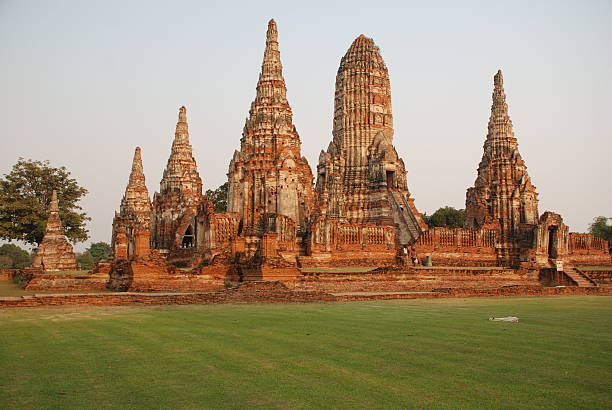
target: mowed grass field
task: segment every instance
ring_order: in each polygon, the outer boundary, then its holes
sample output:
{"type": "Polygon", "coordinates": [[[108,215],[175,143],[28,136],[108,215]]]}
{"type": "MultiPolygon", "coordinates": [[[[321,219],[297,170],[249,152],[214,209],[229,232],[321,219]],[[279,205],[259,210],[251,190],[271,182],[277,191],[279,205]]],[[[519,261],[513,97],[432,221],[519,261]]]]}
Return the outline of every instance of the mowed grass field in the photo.
{"type": "Polygon", "coordinates": [[[612,297],[584,297],[410,300],[305,304],[245,304],[202,306],[130,307],[72,307],[0,310],[0,409],[46,408],[175,408],[523,408],[612,409],[612,297]],[[519,316],[520,323],[489,322],[488,316],[519,316]]]}

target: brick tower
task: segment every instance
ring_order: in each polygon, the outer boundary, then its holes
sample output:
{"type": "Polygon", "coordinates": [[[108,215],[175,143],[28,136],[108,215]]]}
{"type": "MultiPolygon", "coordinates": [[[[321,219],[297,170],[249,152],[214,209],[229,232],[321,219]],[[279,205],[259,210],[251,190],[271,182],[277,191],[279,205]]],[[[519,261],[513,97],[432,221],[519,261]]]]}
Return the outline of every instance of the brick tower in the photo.
{"type": "Polygon", "coordinates": [[[478,168],[478,174],[474,186],[467,190],[466,199],[466,227],[475,229],[483,227],[501,228],[503,238],[517,232],[521,224],[528,225],[534,225],[538,223],[538,202],[536,188],[532,183],[526,169],[527,168],[518,150],[518,143],[514,135],[512,122],[509,117],[503,83],[503,76],[500,69],[494,77],[494,87],[492,98],[491,114],[488,125],[488,131],[484,145],[484,153],[478,168]]]}
{"type": "Polygon", "coordinates": [[[313,200],[312,173],[306,159],[301,156],[301,142],[297,131],[292,121],[292,111],[286,96],[286,89],[279,52],[277,27],[274,20],[269,20],[266,41],[261,71],[256,89],[256,96],[251,105],[241,138],[240,150],[235,152],[229,166],[228,177],[228,211],[240,214],[241,234],[259,236],[267,232],[276,232],[281,240],[294,241],[306,230],[313,200]]]}
{"type": "Polygon", "coordinates": [[[333,139],[326,152],[322,151],[319,158],[317,183],[316,187],[320,212],[328,218],[343,220],[353,223],[366,223],[382,225],[394,225],[398,227],[398,241],[402,244],[413,243],[425,227],[409,193],[404,162],[398,155],[392,143],[394,134],[391,101],[390,83],[387,67],[372,39],[360,35],[352,44],[341,61],[336,80],[335,103],[333,126],[333,139]]]}
{"type": "Polygon", "coordinates": [[[141,147],[136,147],[134,154],[131,171],[125,193],[121,201],[119,213],[114,214],[111,246],[116,260],[126,260],[136,256],[144,256],[148,254],[150,243],[150,231],[152,208],[147,187],[146,187],[141,155],[141,147]]]}
{"type": "Polygon", "coordinates": [[[46,271],[58,271],[75,270],[79,269],[72,246],[68,241],[64,233],[59,214],[58,200],[56,191],[54,189],[50,204],[50,213],[48,218],[44,236],[42,241],[39,245],[33,260],[32,267],[40,268],[46,271]]]}
{"type": "Polygon", "coordinates": [[[154,218],[152,231],[154,247],[158,249],[164,249],[189,248],[195,246],[196,236],[194,218],[198,206],[203,199],[202,190],[202,181],[197,170],[197,165],[192,153],[192,147],[190,143],[186,113],[186,109],[183,105],[179,110],[179,116],[171,151],[160,185],[160,192],[154,194],[153,203],[154,218]]]}

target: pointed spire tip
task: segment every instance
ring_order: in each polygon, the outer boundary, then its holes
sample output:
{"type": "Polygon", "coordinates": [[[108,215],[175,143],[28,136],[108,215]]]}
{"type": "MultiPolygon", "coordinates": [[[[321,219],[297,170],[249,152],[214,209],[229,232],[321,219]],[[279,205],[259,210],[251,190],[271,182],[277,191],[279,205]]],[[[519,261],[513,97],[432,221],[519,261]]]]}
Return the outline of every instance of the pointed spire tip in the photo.
{"type": "Polygon", "coordinates": [[[503,75],[501,70],[498,70],[494,77],[494,84],[495,88],[503,88],[503,75]]]}
{"type": "Polygon", "coordinates": [[[55,212],[59,210],[58,204],[57,191],[53,189],[52,193],[50,206],[50,210],[51,212],[55,212]]]}
{"type": "Polygon", "coordinates": [[[181,122],[185,122],[187,121],[186,116],[186,108],[184,105],[179,108],[179,123],[181,122]]]}

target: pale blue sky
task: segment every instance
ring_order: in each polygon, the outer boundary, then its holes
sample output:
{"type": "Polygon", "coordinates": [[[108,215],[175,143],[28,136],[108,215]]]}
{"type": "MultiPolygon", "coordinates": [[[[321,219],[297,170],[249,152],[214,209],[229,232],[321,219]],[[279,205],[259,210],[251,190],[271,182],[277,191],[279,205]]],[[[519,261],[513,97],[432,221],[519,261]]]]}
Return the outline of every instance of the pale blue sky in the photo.
{"type": "Polygon", "coordinates": [[[540,197],[540,212],[551,210],[561,213],[573,231],[584,231],[596,215],[612,216],[611,162],[612,131],[612,1],[468,1],[456,2],[360,1],[258,2],[204,1],[162,2],[142,1],[0,1],[0,173],[6,173],[20,156],[66,166],[91,193],[81,203],[93,220],[89,225],[92,241],[110,241],[111,221],[127,183],[134,146],[141,146],[150,195],[157,189],[170,149],[179,106],[186,105],[194,154],[206,189],[222,185],[233,150],[238,148],[243,124],[254,95],[264,47],[267,20],[276,18],[288,95],[302,143],[302,151],[314,169],[319,152],[331,139],[334,81],[339,62],[354,38],[363,33],[376,41],[387,64],[391,78],[395,131],[394,144],[406,163],[410,188],[419,210],[430,213],[442,205],[464,208],[465,190],[474,183],[491,105],[492,77],[499,67],[503,70],[510,111],[521,152],[540,197]]]}

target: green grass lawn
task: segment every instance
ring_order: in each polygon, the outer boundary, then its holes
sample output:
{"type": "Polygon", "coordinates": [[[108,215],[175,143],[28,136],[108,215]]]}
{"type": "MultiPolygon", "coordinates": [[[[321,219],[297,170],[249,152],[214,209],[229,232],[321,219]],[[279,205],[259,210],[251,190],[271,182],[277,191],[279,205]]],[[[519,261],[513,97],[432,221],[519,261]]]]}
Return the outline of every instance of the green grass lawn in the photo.
{"type": "Polygon", "coordinates": [[[334,408],[546,408],[589,409],[612,408],[612,297],[551,297],[547,298],[512,298],[378,301],[349,303],[277,304],[246,304],[199,306],[133,307],[76,307],[0,310],[0,408],[334,408]],[[489,322],[488,316],[518,315],[520,323],[489,322]]]}
{"type": "Polygon", "coordinates": [[[612,271],[612,266],[580,266],[579,268],[580,270],[593,271],[612,271]]]}

